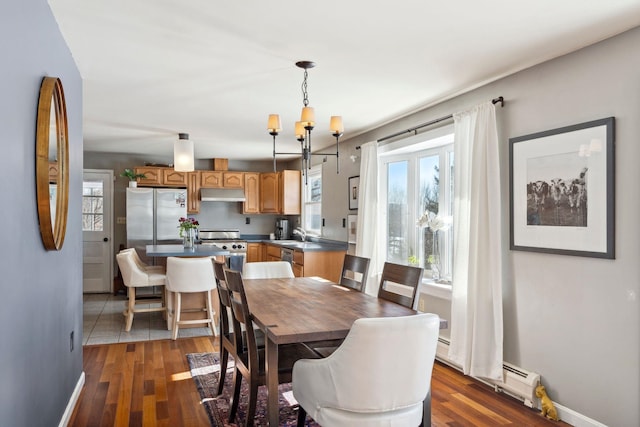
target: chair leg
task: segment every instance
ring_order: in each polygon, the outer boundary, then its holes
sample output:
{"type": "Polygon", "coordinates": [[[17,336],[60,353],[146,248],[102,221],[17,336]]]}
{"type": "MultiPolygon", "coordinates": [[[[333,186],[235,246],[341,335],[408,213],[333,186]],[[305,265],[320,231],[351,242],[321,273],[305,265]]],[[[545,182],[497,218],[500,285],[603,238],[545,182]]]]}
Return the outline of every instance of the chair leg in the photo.
{"type": "Polygon", "coordinates": [[[127,332],[129,332],[132,326],[133,318],[134,314],[135,300],[135,287],[128,287],[128,297],[127,306],[125,310],[126,321],[125,330],[127,332]]]}
{"type": "Polygon", "coordinates": [[[217,392],[217,396],[221,395],[224,387],[225,378],[226,374],[229,355],[229,352],[223,347],[222,343],[222,339],[220,339],[219,343],[221,350],[220,369],[219,382],[217,392]]]}
{"type": "Polygon", "coordinates": [[[304,408],[300,405],[299,405],[297,421],[297,427],[304,427],[306,419],[306,412],[304,408]]]}
{"type": "MultiPolygon", "coordinates": [[[[217,332],[215,326],[215,318],[214,313],[212,308],[212,304],[211,291],[207,291],[206,294],[207,294],[206,303],[206,309],[208,318],[209,326],[213,336],[217,336],[217,332]]],[[[217,310],[216,313],[217,315],[217,310]]]]}
{"type": "Polygon", "coordinates": [[[247,413],[246,426],[248,427],[253,426],[254,422],[256,407],[257,396],[258,388],[258,383],[257,378],[253,378],[250,382],[249,400],[248,404],[247,413]]]}
{"type": "Polygon", "coordinates": [[[173,316],[172,337],[173,340],[176,340],[178,335],[178,327],[179,329],[178,323],[180,319],[181,305],[181,292],[174,292],[175,297],[174,310],[173,316]]]}
{"type": "Polygon", "coordinates": [[[231,402],[231,406],[229,412],[229,422],[231,422],[235,419],[239,402],[241,384],[242,380],[242,375],[236,367],[234,370],[233,380],[234,386],[233,393],[231,402]]]}

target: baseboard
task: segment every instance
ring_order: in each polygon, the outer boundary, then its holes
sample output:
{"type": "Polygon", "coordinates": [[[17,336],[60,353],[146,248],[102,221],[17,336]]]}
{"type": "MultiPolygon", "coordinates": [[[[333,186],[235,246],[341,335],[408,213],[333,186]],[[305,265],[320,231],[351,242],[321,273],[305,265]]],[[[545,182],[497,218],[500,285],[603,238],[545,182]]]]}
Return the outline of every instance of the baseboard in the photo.
{"type": "Polygon", "coordinates": [[[77,383],[75,388],[70,398],[64,413],[61,420],[60,419],[59,427],[67,427],[74,409],[78,401],[81,392],[85,382],[85,375],[84,370],[80,376],[77,383]]]}
{"type": "Polygon", "coordinates": [[[571,409],[563,406],[553,401],[559,416],[560,420],[571,425],[575,427],[607,427],[606,425],[599,422],[590,418],[571,409]]]}

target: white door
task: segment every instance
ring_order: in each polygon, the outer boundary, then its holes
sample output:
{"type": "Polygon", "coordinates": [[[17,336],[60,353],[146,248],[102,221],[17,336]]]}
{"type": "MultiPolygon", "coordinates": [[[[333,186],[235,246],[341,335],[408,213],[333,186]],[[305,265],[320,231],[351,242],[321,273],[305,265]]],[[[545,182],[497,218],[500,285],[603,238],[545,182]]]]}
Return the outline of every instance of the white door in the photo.
{"type": "Polygon", "coordinates": [[[112,213],[113,171],[109,170],[97,170],[85,169],[83,177],[82,221],[83,233],[83,293],[104,293],[112,291],[113,273],[112,213]]]}

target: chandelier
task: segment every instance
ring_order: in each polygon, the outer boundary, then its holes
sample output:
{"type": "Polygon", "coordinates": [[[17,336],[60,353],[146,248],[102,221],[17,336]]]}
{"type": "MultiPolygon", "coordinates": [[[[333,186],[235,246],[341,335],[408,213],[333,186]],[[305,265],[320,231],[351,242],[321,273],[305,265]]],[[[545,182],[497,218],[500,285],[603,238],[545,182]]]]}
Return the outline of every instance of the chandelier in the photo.
{"type": "MultiPolygon", "coordinates": [[[[313,107],[309,106],[308,92],[307,88],[308,72],[307,70],[314,67],[316,63],[309,61],[298,61],[295,65],[304,70],[304,76],[302,85],[303,105],[300,121],[295,122],[295,135],[301,146],[301,168],[304,178],[305,186],[307,183],[308,171],[311,167],[311,156],[336,156],[336,173],[339,173],[339,139],[343,134],[344,129],[341,116],[331,116],[330,121],[330,130],[332,134],[336,139],[336,153],[312,153],[311,148],[311,132],[315,126],[315,116],[313,107]]],[[[279,114],[270,114],[268,120],[268,129],[269,133],[273,138],[273,159],[274,173],[276,170],[276,155],[296,155],[299,153],[294,153],[276,152],[276,137],[282,129],[279,114]]]]}

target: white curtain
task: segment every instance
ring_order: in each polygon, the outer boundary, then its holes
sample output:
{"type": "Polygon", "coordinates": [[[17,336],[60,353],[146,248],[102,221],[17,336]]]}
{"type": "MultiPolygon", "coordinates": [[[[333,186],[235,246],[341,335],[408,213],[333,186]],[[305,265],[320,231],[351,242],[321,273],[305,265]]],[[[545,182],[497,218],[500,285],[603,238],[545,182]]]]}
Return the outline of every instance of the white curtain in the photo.
{"type": "Polygon", "coordinates": [[[494,106],[491,101],[467,111],[454,114],[455,130],[454,154],[455,158],[454,221],[455,236],[451,317],[451,338],[449,356],[452,360],[461,365],[466,375],[502,380],[503,344],[502,275],[501,194],[498,141],[494,106]]]}
{"type": "Polygon", "coordinates": [[[370,258],[369,274],[365,292],[371,295],[377,295],[378,287],[378,274],[380,270],[381,250],[377,241],[378,231],[378,167],[377,140],[361,145],[361,159],[357,225],[356,246],[356,255],[370,258]]]}

